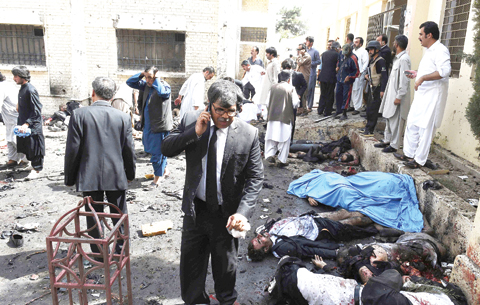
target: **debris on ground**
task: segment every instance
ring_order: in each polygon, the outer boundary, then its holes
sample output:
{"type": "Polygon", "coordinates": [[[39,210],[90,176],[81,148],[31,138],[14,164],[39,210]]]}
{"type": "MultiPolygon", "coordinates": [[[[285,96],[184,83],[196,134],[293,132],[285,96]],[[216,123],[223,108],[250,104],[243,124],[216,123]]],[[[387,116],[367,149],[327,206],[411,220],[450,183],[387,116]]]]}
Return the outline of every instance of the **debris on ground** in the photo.
{"type": "Polygon", "coordinates": [[[155,235],[166,234],[168,230],[173,228],[173,222],[169,220],[164,220],[166,221],[155,222],[142,225],[142,233],[144,237],[155,236],[155,235]]]}

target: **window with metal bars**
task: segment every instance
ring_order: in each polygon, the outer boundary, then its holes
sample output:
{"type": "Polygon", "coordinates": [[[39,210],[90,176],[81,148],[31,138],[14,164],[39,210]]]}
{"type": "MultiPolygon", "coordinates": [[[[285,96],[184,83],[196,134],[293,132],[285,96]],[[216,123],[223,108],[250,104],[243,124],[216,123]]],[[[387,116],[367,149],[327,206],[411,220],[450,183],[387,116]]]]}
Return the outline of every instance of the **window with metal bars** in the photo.
{"type": "Polygon", "coordinates": [[[0,64],[19,65],[46,66],[46,62],[44,36],[44,29],[41,27],[30,25],[20,25],[0,24],[0,64]]]}
{"type": "Polygon", "coordinates": [[[264,43],[266,42],[267,34],[267,28],[247,27],[242,27],[241,30],[241,39],[239,39],[243,42],[255,42],[264,43]]]}
{"type": "Polygon", "coordinates": [[[137,70],[143,70],[149,66],[156,66],[160,71],[169,72],[185,72],[185,32],[142,30],[116,29],[118,56],[118,65],[119,69],[137,70]]]}
{"type": "Polygon", "coordinates": [[[451,77],[459,77],[463,52],[471,4],[471,0],[446,0],[445,7],[445,12],[441,35],[441,42],[449,49],[451,58],[451,77]]]}

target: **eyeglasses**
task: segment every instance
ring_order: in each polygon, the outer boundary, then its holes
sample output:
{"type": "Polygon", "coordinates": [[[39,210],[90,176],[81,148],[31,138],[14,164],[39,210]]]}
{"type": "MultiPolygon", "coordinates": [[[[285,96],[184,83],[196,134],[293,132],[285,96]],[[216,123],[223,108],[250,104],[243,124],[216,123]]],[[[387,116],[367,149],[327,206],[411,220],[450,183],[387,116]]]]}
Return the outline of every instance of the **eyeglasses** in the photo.
{"type": "Polygon", "coordinates": [[[228,109],[230,110],[226,110],[222,108],[216,108],[212,102],[212,106],[214,109],[216,114],[220,115],[221,116],[227,113],[228,116],[232,117],[236,115],[237,114],[237,110],[236,109],[234,110],[228,109]]]}

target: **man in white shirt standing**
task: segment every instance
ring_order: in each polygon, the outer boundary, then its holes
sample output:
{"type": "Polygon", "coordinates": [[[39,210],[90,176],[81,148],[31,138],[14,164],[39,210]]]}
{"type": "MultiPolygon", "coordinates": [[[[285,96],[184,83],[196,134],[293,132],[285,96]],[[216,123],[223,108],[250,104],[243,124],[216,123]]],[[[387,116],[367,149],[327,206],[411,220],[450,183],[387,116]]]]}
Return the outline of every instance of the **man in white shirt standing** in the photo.
{"type": "Polygon", "coordinates": [[[354,48],[353,53],[357,56],[358,60],[358,65],[360,70],[359,75],[355,80],[352,90],[352,103],[355,110],[351,114],[354,115],[359,114],[363,103],[363,93],[365,85],[365,76],[369,62],[369,55],[363,46],[364,41],[362,37],[356,37],[354,43],[354,48]]]}
{"type": "Polygon", "coordinates": [[[451,70],[450,54],[447,48],[438,41],[439,37],[439,30],[438,25],[434,22],[428,21],[420,25],[419,39],[422,46],[427,48],[419,66],[418,71],[409,71],[408,77],[415,80],[415,94],[407,120],[407,125],[405,134],[403,151],[404,155],[395,154],[398,159],[408,161],[404,164],[411,168],[418,168],[422,166],[426,163],[432,139],[436,129],[441,125],[446,103],[448,92],[448,83],[451,70]]]}
{"type": "Polygon", "coordinates": [[[183,118],[184,114],[189,111],[194,111],[199,109],[199,107],[204,107],[205,86],[205,82],[211,79],[215,74],[215,69],[210,66],[203,69],[203,73],[196,73],[192,74],[182,86],[179,92],[178,98],[174,101],[175,105],[181,105],[180,114],[180,119],[183,118]]]}
{"type": "Polygon", "coordinates": [[[269,100],[270,88],[274,85],[278,83],[278,75],[281,71],[279,62],[277,56],[277,52],[274,47],[266,48],[266,56],[268,60],[266,70],[266,74],[263,78],[259,100],[258,100],[260,105],[265,106],[268,104],[269,100]]]}

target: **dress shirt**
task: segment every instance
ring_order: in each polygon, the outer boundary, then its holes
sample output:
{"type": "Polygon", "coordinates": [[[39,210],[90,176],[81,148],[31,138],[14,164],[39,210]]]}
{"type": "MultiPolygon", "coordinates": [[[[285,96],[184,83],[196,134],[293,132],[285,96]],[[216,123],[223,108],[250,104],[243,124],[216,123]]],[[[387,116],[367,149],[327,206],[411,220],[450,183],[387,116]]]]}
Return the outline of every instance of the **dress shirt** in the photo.
{"type": "Polygon", "coordinates": [[[364,75],[366,74],[366,70],[368,66],[370,60],[368,52],[365,50],[366,49],[362,47],[358,49],[353,51],[353,53],[357,56],[358,60],[358,65],[360,70],[360,74],[364,75]]]}
{"type": "MultiPolygon", "coordinates": [[[[220,179],[224,153],[229,127],[225,128],[217,129],[217,149],[216,172],[217,194],[219,205],[221,205],[223,200],[222,197],[221,186],[220,179]]],[[[207,170],[206,165],[208,158],[208,148],[207,153],[202,159],[202,177],[196,192],[196,197],[206,202],[206,196],[207,170]]],[[[212,119],[211,121],[209,137],[209,143],[214,130],[214,123],[212,119]]]]}

